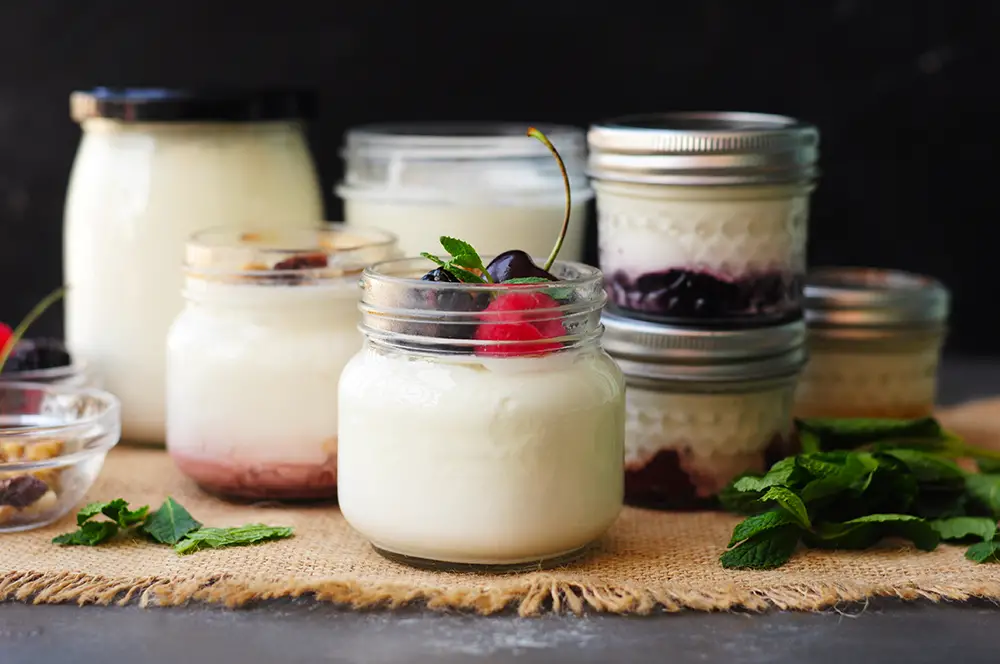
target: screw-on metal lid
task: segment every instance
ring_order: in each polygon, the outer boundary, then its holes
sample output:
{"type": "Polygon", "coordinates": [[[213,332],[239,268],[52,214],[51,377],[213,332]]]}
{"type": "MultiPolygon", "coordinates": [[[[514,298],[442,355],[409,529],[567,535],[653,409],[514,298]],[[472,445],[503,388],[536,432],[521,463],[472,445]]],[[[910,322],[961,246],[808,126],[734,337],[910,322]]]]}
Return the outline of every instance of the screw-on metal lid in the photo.
{"type": "Polygon", "coordinates": [[[606,351],[616,359],[627,377],[660,380],[702,381],[722,382],[772,378],[795,375],[806,361],[806,329],[804,321],[800,320],[776,326],[740,329],[698,329],[660,324],[626,317],[605,309],[601,319],[605,329],[602,343],[606,351]]]}
{"type": "Polygon", "coordinates": [[[316,115],[316,94],[310,91],[287,89],[178,89],[156,88],[102,88],[72,92],[70,99],[70,115],[77,123],[94,118],[104,118],[127,122],[253,122],[311,119],[316,115]]]}
{"type": "Polygon", "coordinates": [[[806,321],[812,327],[894,327],[939,326],[945,323],[949,314],[950,295],[944,285],[931,277],[899,271],[858,267],[826,267],[812,270],[807,276],[805,291],[806,321]]]}
{"type": "Polygon", "coordinates": [[[808,183],[817,177],[819,133],[815,127],[789,117],[767,114],[735,112],[677,112],[620,117],[592,126],[587,134],[590,151],[588,172],[594,179],[647,184],[696,185],[808,183]]]}

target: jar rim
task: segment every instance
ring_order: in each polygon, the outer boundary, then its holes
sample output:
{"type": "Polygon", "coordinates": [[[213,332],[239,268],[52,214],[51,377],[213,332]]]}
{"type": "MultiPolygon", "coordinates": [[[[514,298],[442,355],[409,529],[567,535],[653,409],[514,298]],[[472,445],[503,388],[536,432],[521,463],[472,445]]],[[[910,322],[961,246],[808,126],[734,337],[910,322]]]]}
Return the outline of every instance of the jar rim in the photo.
{"type": "MultiPolygon", "coordinates": [[[[550,156],[545,146],[527,135],[528,123],[498,122],[395,122],[366,124],[350,128],[346,133],[344,151],[361,150],[368,152],[390,151],[395,157],[406,156],[409,149],[414,157],[429,156],[445,157],[449,155],[466,159],[484,160],[502,156],[550,156]]],[[[586,150],[586,136],[583,129],[572,125],[554,124],[534,125],[547,136],[559,150],[586,150]]]]}
{"type": "Polygon", "coordinates": [[[284,229],[216,227],[200,230],[191,235],[186,242],[183,270],[186,277],[207,280],[236,277],[248,283],[286,279],[298,281],[305,279],[312,281],[335,279],[350,275],[359,275],[363,269],[374,262],[398,255],[396,235],[378,228],[352,226],[342,222],[327,222],[315,228],[284,229]]]}
{"type": "Polygon", "coordinates": [[[807,322],[811,327],[854,327],[871,328],[886,327],[939,326],[947,322],[950,306],[950,293],[943,283],[932,277],[900,270],[853,266],[825,266],[811,269],[807,275],[804,290],[805,314],[807,322]]]}
{"type": "Polygon", "coordinates": [[[361,279],[361,294],[359,306],[362,316],[361,328],[367,337],[381,344],[413,352],[438,355],[492,354],[505,355],[526,355],[547,354],[600,340],[600,312],[607,298],[600,269],[580,263],[556,261],[549,272],[561,280],[527,284],[461,283],[424,280],[418,277],[436,265],[426,258],[404,258],[375,264],[365,269],[361,279]],[[500,308],[489,308],[503,296],[511,296],[510,305],[500,308]]]}
{"type": "Polygon", "coordinates": [[[40,435],[52,436],[69,433],[76,429],[100,424],[109,430],[106,420],[110,417],[117,419],[120,415],[121,404],[119,399],[109,392],[97,388],[69,386],[65,385],[27,382],[14,382],[0,381],[0,401],[3,394],[14,392],[41,392],[49,395],[86,398],[91,399],[99,406],[100,411],[58,424],[18,426],[0,428],[0,440],[7,438],[40,435]]]}

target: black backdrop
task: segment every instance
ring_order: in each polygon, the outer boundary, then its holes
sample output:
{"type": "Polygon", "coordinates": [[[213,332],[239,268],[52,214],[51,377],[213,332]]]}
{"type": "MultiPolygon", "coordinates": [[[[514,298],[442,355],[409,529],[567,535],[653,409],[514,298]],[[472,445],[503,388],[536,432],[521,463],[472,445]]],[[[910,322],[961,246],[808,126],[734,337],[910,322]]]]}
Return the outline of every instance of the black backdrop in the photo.
{"type": "MultiPolygon", "coordinates": [[[[318,88],[324,109],[310,136],[327,195],[328,218],[339,218],[340,206],[330,190],[342,174],[338,151],[344,128],[366,121],[452,119],[588,122],[621,113],[686,109],[739,110],[786,113],[812,121],[821,127],[823,178],[814,199],[809,253],[811,264],[869,264],[923,271],[945,280],[955,293],[951,348],[967,352],[1000,352],[1000,247],[1000,184],[993,157],[1000,144],[999,2],[995,0],[731,0],[549,0],[521,1],[351,0],[347,2],[152,2],[8,0],[0,3],[0,284],[0,319],[15,321],[60,280],[62,207],[66,182],[80,131],[68,118],[68,92],[97,85],[304,85],[318,88]]],[[[41,322],[39,332],[60,333],[61,313],[53,313],[41,322]]]]}

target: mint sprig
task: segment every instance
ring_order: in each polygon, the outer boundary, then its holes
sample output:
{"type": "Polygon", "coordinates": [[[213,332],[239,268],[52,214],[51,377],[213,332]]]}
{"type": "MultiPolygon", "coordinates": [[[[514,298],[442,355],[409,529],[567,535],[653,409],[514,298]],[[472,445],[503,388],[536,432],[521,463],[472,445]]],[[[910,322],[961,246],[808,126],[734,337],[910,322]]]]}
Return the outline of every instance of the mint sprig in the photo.
{"type": "Polygon", "coordinates": [[[829,419],[796,421],[805,452],[779,461],[763,474],[748,474],[736,479],[720,494],[720,502],[729,511],[750,515],[734,528],[728,550],[720,558],[723,567],[741,569],[773,569],[787,562],[799,546],[835,549],[865,549],[891,537],[909,540],[920,550],[932,550],[942,541],[973,543],[965,556],[977,562],[1000,562],[1000,538],[996,538],[1000,506],[1000,474],[966,473],[953,460],[958,457],[995,458],[996,452],[972,448],[931,418],[916,420],[829,419]]]}
{"type": "Polygon", "coordinates": [[[246,545],[258,542],[291,537],[293,533],[293,528],[254,524],[225,528],[205,528],[182,506],[171,497],[167,497],[159,509],[151,514],[147,505],[131,511],[126,500],[119,498],[111,501],[90,503],[77,512],[77,530],[54,537],[52,543],[67,546],[96,546],[112,539],[121,532],[141,533],[157,543],[173,546],[178,555],[188,554],[204,548],[215,548],[246,545]],[[99,516],[104,516],[109,520],[93,520],[99,516]]]}
{"type": "Polygon", "coordinates": [[[433,254],[422,252],[421,256],[433,262],[460,282],[465,283],[492,283],[492,280],[481,258],[474,248],[468,242],[447,236],[441,236],[439,240],[442,246],[451,257],[447,261],[433,254]]]}

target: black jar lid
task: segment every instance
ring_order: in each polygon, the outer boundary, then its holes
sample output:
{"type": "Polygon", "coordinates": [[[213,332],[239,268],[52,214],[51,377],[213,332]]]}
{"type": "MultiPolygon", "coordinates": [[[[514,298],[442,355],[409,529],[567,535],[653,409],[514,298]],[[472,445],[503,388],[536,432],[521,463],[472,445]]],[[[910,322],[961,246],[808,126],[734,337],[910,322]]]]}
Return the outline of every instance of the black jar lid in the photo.
{"type": "Polygon", "coordinates": [[[179,89],[157,88],[102,88],[72,92],[70,99],[71,118],[78,122],[94,118],[105,118],[128,122],[247,122],[310,119],[316,116],[316,95],[310,91],[289,89],[179,89]]]}

